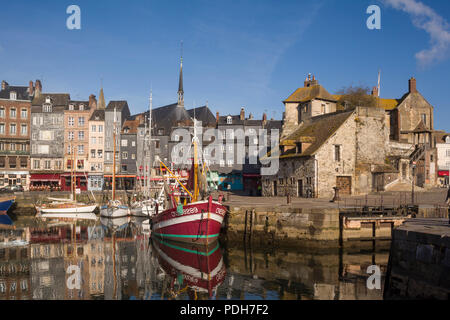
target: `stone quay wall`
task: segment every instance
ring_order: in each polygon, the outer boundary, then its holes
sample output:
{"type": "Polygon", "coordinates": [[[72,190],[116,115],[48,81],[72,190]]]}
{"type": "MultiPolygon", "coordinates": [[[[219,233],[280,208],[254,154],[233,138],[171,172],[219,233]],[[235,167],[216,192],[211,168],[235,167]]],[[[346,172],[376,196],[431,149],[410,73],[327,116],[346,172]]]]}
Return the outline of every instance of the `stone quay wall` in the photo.
{"type": "Polygon", "coordinates": [[[385,299],[435,299],[448,300],[450,296],[450,227],[447,219],[412,219],[394,231],[386,279],[384,295],[385,299]]]}

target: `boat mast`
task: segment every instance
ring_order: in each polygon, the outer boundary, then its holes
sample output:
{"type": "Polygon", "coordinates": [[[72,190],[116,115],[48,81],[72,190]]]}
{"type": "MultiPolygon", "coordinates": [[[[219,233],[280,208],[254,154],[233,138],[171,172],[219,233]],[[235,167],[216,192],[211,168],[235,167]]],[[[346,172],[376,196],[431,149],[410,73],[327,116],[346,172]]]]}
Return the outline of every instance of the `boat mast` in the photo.
{"type": "Polygon", "coordinates": [[[194,135],[193,139],[194,151],[194,193],[193,197],[192,202],[196,202],[198,198],[199,189],[198,186],[198,163],[197,144],[197,139],[196,120],[194,115],[194,135]]]}
{"type": "Polygon", "coordinates": [[[113,166],[112,185],[112,199],[114,202],[115,198],[115,180],[116,162],[116,108],[114,108],[114,113],[113,132],[113,166]]]}
{"type": "Polygon", "coordinates": [[[151,87],[150,97],[150,101],[149,120],[149,164],[148,162],[149,167],[148,182],[147,180],[148,194],[150,198],[151,196],[151,176],[152,164],[152,160],[151,156],[152,156],[151,152],[152,142],[152,102],[152,89],[151,87]]]}

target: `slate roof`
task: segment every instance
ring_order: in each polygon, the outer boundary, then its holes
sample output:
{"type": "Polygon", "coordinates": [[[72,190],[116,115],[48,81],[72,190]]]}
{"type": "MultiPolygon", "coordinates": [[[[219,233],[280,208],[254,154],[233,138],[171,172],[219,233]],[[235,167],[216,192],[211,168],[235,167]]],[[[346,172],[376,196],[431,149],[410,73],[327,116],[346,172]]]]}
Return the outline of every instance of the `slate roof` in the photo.
{"type": "Polygon", "coordinates": [[[35,97],[32,102],[32,106],[40,106],[44,104],[46,100],[47,97],[50,97],[52,105],[55,106],[68,106],[70,99],[70,94],[64,93],[41,93],[39,97],[35,97]]]}
{"type": "Polygon", "coordinates": [[[137,129],[139,125],[139,120],[126,120],[123,125],[122,128],[122,134],[137,134],[137,129]],[[130,130],[127,132],[125,132],[126,127],[127,128],[130,130]]]}
{"type": "Polygon", "coordinates": [[[26,86],[9,86],[4,89],[0,91],[0,99],[10,99],[10,93],[12,92],[16,92],[17,96],[16,95],[16,100],[31,100],[32,96],[30,97],[28,93],[28,87],[26,86]]]}
{"type": "Polygon", "coordinates": [[[74,110],[76,111],[80,109],[80,105],[83,104],[84,108],[84,110],[90,110],[89,101],[69,101],[68,105],[65,108],[65,110],[69,110],[69,107],[72,103],[74,106],[74,110]]]}
{"type": "Polygon", "coordinates": [[[311,144],[301,153],[296,153],[295,148],[286,152],[281,154],[279,158],[309,156],[313,155],[339,128],[351,115],[354,111],[342,112],[332,113],[312,118],[309,122],[304,123],[296,130],[284,140],[280,142],[280,145],[294,146],[299,142],[306,142],[311,144]]]}
{"type": "Polygon", "coordinates": [[[216,122],[216,118],[207,106],[203,106],[201,107],[195,108],[188,110],[187,111],[187,112],[191,118],[194,118],[194,111],[195,113],[195,118],[200,121],[202,121],[202,125],[205,126],[215,126],[216,122]]]}
{"type": "Polygon", "coordinates": [[[306,102],[310,101],[314,99],[326,100],[327,101],[336,102],[337,100],[324,88],[318,84],[312,86],[299,88],[287,98],[284,102],[306,102]]]}
{"type": "Polygon", "coordinates": [[[92,114],[89,120],[90,121],[104,121],[105,119],[105,110],[103,109],[96,109],[92,114]]]}
{"type": "Polygon", "coordinates": [[[114,110],[116,108],[117,111],[119,111],[126,106],[128,106],[127,101],[111,101],[108,103],[108,107],[107,105],[106,110],[114,110]]]}

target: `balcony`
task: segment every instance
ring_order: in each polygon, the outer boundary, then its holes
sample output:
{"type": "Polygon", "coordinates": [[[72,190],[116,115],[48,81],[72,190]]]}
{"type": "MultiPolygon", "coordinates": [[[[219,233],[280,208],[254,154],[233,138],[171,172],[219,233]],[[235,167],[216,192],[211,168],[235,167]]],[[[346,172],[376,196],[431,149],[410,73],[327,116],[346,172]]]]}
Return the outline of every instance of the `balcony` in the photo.
{"type": "Polygon", "coordinates": [[[0,150],[0,155],[30,155],[30,152],[28,151],[18,151],[4,150],[0,150]]]}

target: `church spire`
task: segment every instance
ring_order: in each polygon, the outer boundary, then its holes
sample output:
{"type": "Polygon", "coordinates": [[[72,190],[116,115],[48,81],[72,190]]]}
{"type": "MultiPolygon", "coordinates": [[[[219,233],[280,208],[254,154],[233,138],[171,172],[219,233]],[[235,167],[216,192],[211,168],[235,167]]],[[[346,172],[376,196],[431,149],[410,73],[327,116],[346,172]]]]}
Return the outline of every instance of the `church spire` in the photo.
{"type": "Polygon", "coordinates": [[[101,82],[101,87],[97,109],[105,109],[106,107],[104,95],[103,88],[103,86],[101,82]]]}
{"type": "Polygon", "coordinates": [[[180,106],[184,106],[184,99],[183,80],[183,74],[182,70],[183,60],[183,42],[181,42],[181,50],[180,69],[179,81],[178,96],[178,105],[180,106]]]}

